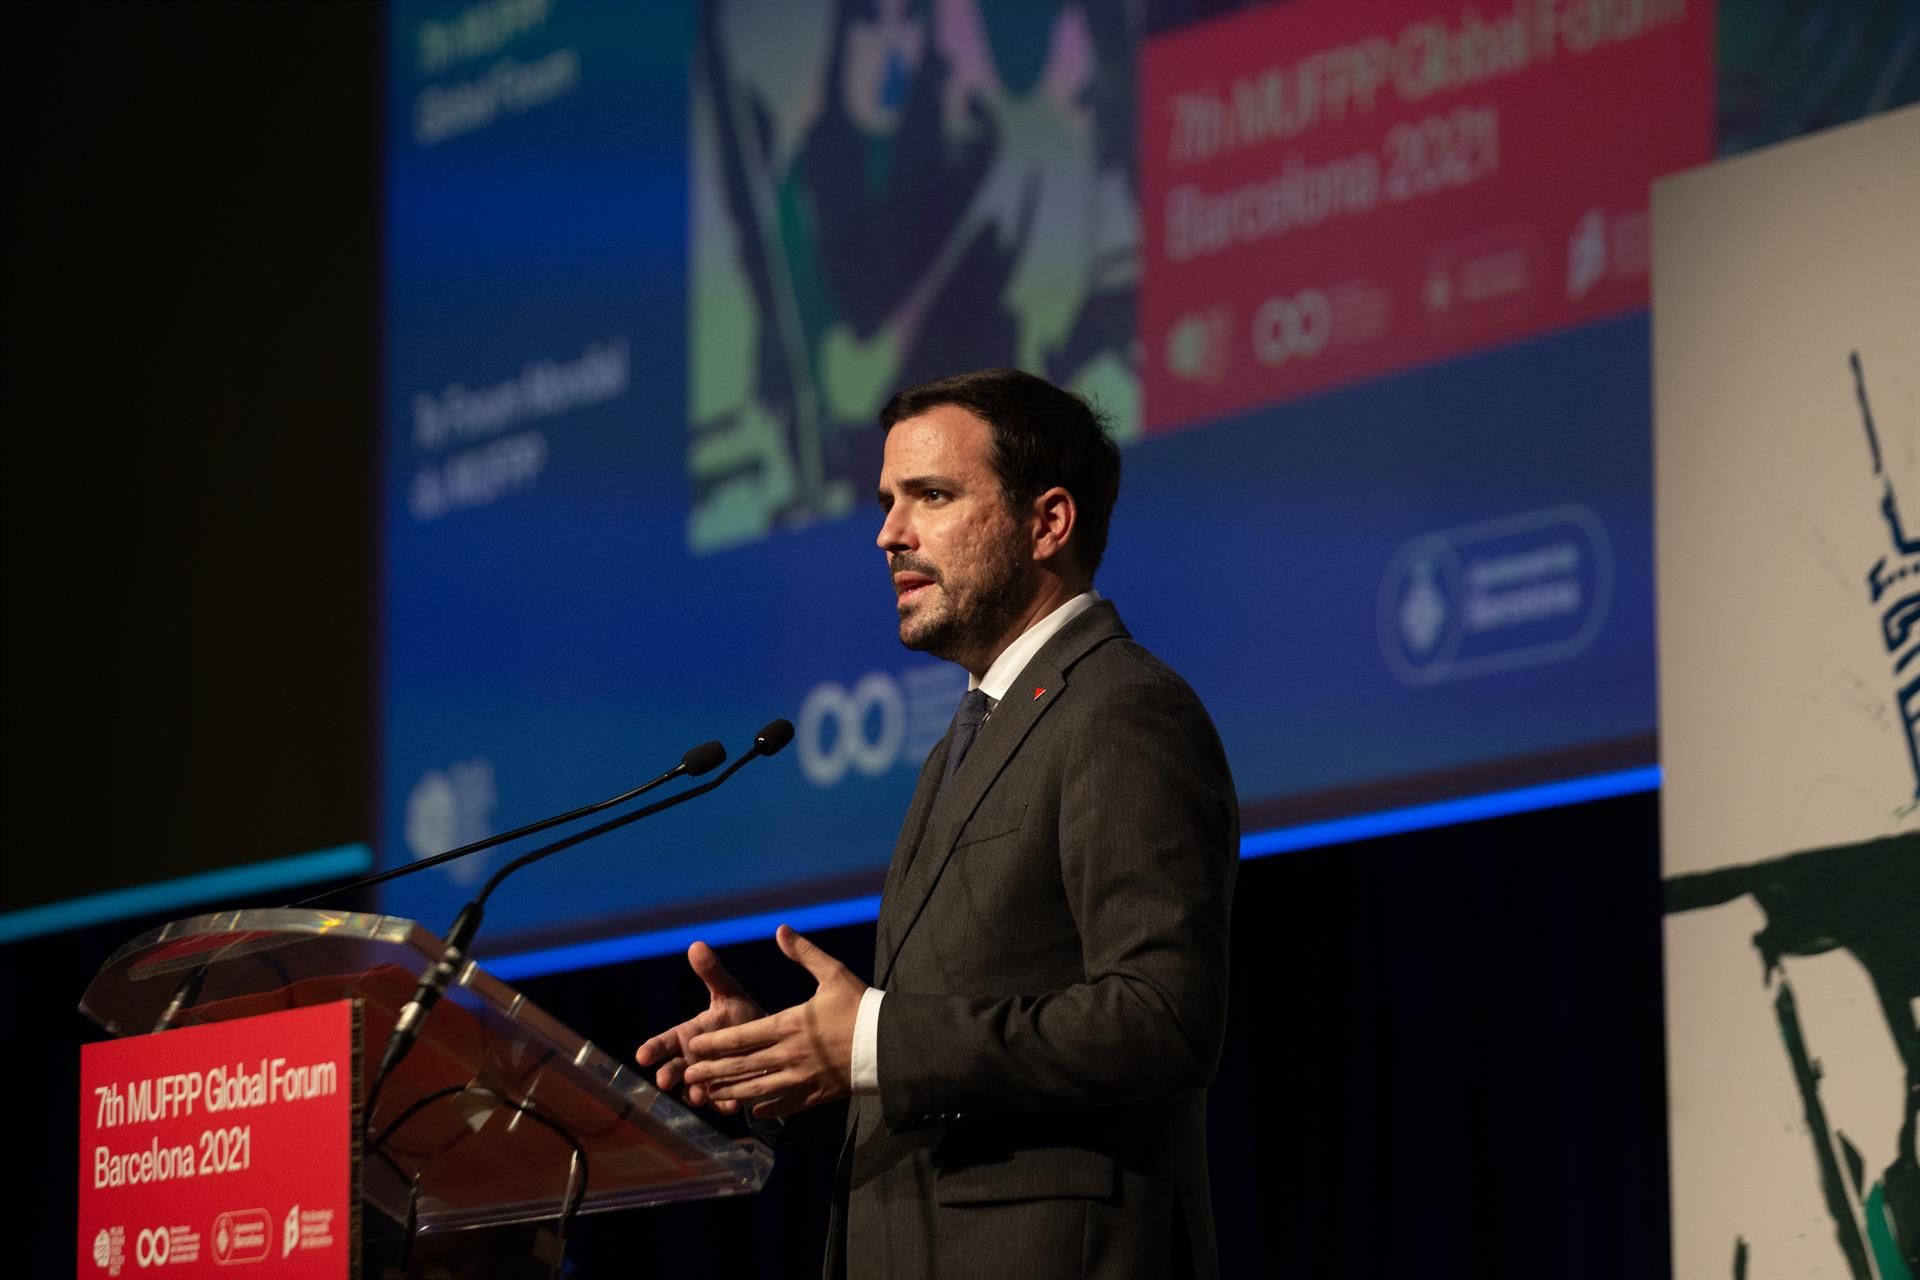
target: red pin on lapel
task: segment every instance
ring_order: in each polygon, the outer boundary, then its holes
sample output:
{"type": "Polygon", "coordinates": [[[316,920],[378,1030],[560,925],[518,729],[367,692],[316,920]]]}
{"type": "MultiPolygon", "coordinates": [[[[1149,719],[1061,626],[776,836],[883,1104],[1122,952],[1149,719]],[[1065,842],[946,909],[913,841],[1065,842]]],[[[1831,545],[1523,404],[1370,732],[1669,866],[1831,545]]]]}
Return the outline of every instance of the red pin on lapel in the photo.
{"type": "Polygon", "coordinates": [[[1045,688],[1036,686],[1033,691],[1033,700],[1037,700],[1043,696],[1046,692],[1045,688]]]}

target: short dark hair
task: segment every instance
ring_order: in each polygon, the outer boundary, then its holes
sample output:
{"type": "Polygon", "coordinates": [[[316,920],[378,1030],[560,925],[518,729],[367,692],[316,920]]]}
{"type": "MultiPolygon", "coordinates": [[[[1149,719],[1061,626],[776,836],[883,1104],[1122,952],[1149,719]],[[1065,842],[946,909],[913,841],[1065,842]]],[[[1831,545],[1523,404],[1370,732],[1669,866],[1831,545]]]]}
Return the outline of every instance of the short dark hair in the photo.
{"type": "Polygon", "coordinates": [[[1102,559],[1119,487],[1121,460],[1105,414],[1081,397],[1015,368],[993,368],[955,375],[898,391],[881,410],[879,422],[885,431],[902,421],[950,404],[968,410],[985,421],[993,432],[990,459],[1009,507],[1018,514],[1042,492],[1057,485],[1073,496],[1077,519],[1070,544],[1091,579],[1102,559]]]}

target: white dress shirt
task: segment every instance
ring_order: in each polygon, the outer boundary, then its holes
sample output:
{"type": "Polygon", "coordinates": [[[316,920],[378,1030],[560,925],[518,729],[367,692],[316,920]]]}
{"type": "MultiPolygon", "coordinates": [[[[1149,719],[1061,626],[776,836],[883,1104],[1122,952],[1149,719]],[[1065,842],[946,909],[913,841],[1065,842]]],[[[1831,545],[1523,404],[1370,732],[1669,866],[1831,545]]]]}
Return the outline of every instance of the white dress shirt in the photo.
{"type": "MultiPolygon", "coordinates": [[[[969,689],[981,689],[997,704],[1007,693],[1013,681],[1039,651],[1062,628],[1101,599],[1097,593],[1090,589],[1064,602],[1025,631],[998,656],[983,677],[969,676],[969,689]]],[[[864,993],[856,1016],[851,1059],[852,1092],[859,1096],[879,1094],[878,1025],[884,991],[870,986],[864,993]]]]}

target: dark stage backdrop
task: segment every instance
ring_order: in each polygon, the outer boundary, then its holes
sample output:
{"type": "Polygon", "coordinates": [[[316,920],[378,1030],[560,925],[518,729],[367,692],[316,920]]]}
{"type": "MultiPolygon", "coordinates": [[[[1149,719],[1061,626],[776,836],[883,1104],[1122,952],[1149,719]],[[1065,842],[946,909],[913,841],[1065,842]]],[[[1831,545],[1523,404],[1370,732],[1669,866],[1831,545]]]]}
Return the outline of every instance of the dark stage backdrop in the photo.
{"type": "Polygon", "coordinates": [[[12,823],[0,869],[0,938],[24,909],[366,841],[370,823],[369,693],[373,678],[373,411],[377,290],[377,12],[355,6],[35,6],[6,48],[14,230],[7,238],[7,460],[4,483],[7,794],[12,823]]]}
{"type": "MultiPolygon", "coordinates": [[[[1637,796],[1246,863],[1235,899],[1231,1015],[1224,1061],[1209,1099],[1209,1146],[1223,1273],[1228,1276],[1614,1279],[1668,1274],[1656,801],[1637,796]]],[[[0,1016],[31,1048],[8,1055],[12,1097],[36,1099],[15,1112],[14,1148],[35,1160],[21,1218],[46,1227],[23,1235],[34,1276],[68,1271],[78,1164],[74,1097],[80,1044],[93,1033],[72,1009],[91,967],[133,930],[155,921],[106,926],[0,950],[0,1016]]],[[[651,1274],[783,1277],[817,1275],[835,1150],[822,1142],[783,1149],[767,1190],[754,1197],[581,1219],[571,1273],[581,1280],[651,1274]]],[[[528,995],[600,1044],[619,1051],[700,1003],[699,991],[678,956],[530,980],[528,995]]],[[[723,949],[725,962],[769,1002],[801,998],[803,977],[766,942],[723,949]]],[[[856,959],[872,954],[871,925],[817,934],[829,951],[856,959]]],[[[529,1249],[525,1231],[488,1233],[504,1261],[486,1276],[532,1275],[504,1260],[529,1249]]],[[[368,1275],[393,1254],[392,1227],[371,1222],[368,1275]]]]}

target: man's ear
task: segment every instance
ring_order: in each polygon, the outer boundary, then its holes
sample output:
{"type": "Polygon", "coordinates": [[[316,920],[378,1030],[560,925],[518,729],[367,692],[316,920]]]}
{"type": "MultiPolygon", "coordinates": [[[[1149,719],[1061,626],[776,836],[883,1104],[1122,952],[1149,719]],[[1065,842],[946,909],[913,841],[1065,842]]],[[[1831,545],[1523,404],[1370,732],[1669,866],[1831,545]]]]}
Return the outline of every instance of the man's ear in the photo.
{"type": "Polygon", "coordinates": [[[1062,487],[1055,486],[1036,496],[1031,507],[1032,553],[1036,562],[1044,563],[1057,560],[1068,552],[1069,543],[1076,526],[1077,509],[1072,495],[1062,487]]]}

